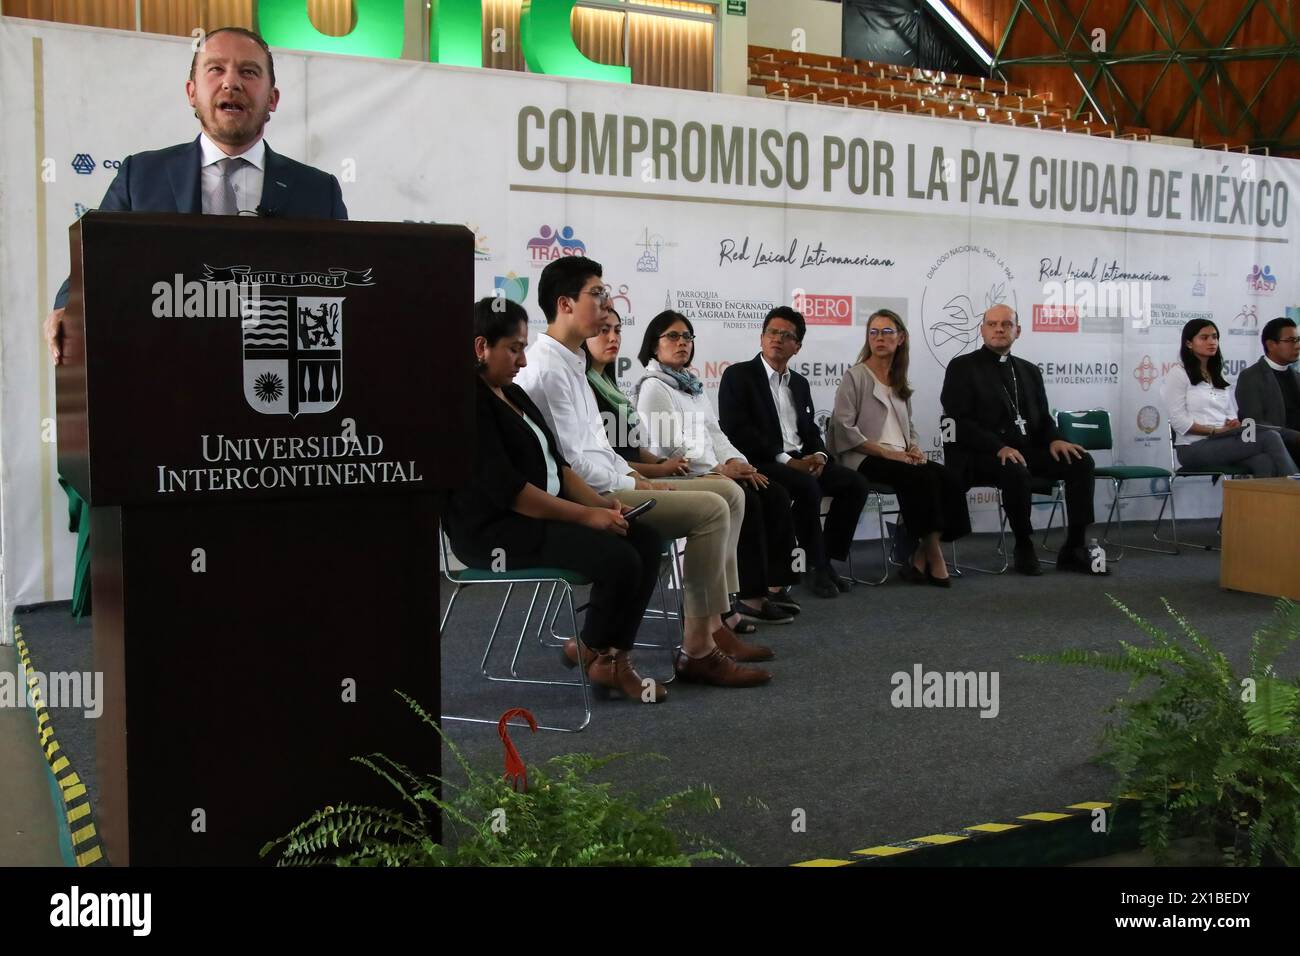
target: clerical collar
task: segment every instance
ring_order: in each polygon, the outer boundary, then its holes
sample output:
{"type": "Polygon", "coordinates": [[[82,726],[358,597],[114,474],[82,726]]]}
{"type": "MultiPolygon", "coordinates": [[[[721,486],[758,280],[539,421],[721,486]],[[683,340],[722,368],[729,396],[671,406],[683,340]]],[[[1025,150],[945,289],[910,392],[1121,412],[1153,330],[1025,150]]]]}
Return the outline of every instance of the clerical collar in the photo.
{"type": "Polygon", "coordinates": [[[1284,365],[1276,363],[1266,356],[1263,356],[1269,367],[1275,371],[1280,372],[1284,372],[1289,370],[1293,367],[1290,365],[1284,365]]]}
{"type": "Polygon", "coordinates": [[[982,348],[990,358],[999,363],[1006,363],[1010,357],[1010,353],[1000,354],[995,351],[985,344],[982,348]]]}

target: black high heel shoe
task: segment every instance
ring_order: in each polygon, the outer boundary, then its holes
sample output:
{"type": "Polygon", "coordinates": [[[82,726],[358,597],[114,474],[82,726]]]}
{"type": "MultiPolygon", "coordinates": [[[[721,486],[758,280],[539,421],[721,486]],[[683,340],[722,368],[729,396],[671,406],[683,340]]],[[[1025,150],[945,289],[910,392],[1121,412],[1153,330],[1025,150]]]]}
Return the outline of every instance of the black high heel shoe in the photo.
{"type": "Polygon", "coordinates": [[[915,584],[925,584],[928,578],[928,565],[926,570],[917,569],[910,560],[900,568],[899,573],[900,577],[909,582],[915,584]]]}
{"type": "Polygon", "coordinates": [[[943,588],[950,588],[952,584],[951,576],[944,578],[938,578],[931,574],[927,570],[926,579],[930,585],[943,588]]]}

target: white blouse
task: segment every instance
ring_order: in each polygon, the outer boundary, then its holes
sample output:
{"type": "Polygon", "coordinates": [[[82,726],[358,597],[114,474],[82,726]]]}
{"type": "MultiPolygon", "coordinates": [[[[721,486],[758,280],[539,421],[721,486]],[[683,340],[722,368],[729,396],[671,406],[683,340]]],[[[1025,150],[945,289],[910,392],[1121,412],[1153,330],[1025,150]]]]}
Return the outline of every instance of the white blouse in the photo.
{"type": "MultiPolygon", "coordinates": [[[[902,430],[898,415],[891,403],[886,403],[886,417],[878,443],[895,450],[906,451],[908,447],[907,440],[902,430]]],[[[892,397],[893,392],[892,387],[886,382],[881,382],[874,372],[870,372],[872,376],[892,397]]]]}
{"type": "Polygon", "coordinates": [[[1176,434],[1175,445],[1188,445],[1210,436],[1189,433],[1193,424],[1217,427],[1238,417],[1238,410],[1231,382],[1226,389],[1214,388],[1207,380],[1192,386],[1184,368],[1179,364],[1169,370],[1161,387],[1161,394],[1170,422],[1176,434]]]}
{"type": "Polygon", "coordinates": [[[706,474],[717,465],[733,459],[747,461],[744,456],[731,442],[722,430],[706,393],[690,395],[656,378],[648,377],[640,383],[637,404],[637,413],[650,450],[656,455],[667,457],[678,451],[688,459],[691,477],[706,474]]]}

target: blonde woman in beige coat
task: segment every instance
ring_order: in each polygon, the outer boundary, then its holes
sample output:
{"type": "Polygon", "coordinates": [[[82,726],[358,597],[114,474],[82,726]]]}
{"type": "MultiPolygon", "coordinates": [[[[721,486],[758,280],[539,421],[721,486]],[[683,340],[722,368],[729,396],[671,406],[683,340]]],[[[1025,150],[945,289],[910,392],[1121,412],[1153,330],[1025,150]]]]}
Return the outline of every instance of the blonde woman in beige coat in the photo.
{"type": "Polygon", "coordinates": [[[843,466],[857,469],[868,481],[891,486],[898,499],[903,522],[919,544],[901,574],[910,581],[949,588],[951,581],[940,543],[968,535],[970,527],[964,492],[943,465],[928,460],[921,450],[911,411],[912,390],[907,379],[909,354],[907,330],[899,315],[883,308],[869,318],[865,343],[856,364],[847,371],[837,391],[827,444],[843,466]]]}

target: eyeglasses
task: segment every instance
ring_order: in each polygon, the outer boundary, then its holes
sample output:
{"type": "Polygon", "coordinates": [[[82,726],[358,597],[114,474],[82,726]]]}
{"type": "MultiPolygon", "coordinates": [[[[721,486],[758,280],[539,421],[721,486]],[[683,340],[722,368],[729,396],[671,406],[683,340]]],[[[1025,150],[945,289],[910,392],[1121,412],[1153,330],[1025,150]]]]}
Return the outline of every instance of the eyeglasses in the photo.
{"type": "Polygon", "coordinates": [[[689,343],[694,341],[695,337],[693,333],[687,332],[670,331],[661,335],[660,338],[665,338],[675,344],[679,342],[684,342],[689,343]]]}
{"type": "Polygon", "coordinates": [[[1300,337],[1292,336],[1277,339],[1276,341],[1281,344],[1293,345],[1300,341],[1300,337]]]}
{"type": "Polygon", "coordinates": [[[868,337],[873,338],[881,337],[892,338],[898,334],[898,330],[891,327],[879,329],[873,328],[868,330],[868,337]]]}
{"type": "Polygon", "coordinates": [[[611,290],[607,287],[600,286],[589,289],[583,290],[584,293],[589,294],[596,298],[599,302],[608,303],[611,299],[611,290]]]}
{"type": "Polygon", "coordinates": [[[764,336],[777,341],[786,342],[792,342],[797,340],[797,334],[788,331],[769,328],[763,332],[764,336]]]}

